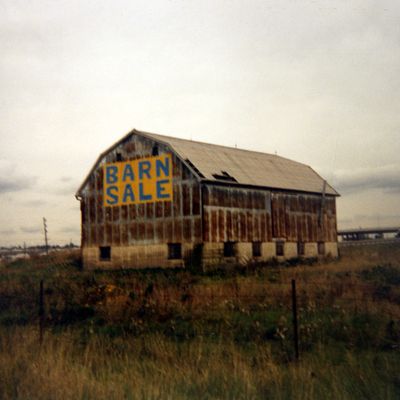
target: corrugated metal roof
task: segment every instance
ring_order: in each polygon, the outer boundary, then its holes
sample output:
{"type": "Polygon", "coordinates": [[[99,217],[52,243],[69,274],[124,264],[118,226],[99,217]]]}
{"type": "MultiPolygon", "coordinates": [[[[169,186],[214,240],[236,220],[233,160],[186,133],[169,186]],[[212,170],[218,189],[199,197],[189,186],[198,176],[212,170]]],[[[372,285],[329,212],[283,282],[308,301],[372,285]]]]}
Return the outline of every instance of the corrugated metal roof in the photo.
{"type": "MultiPolygon", "coordinates": [[[[199,142],[151,133],[140,131],[134,129],[100,155],[87,177],[78,190],[77,196],[79,196],[89,177],[106,154],[133,135],[141,135],[168,145],[201,179],[218,182],[228,182],[232,184],[246,185],[279,189],[318,193],[323,193],[324,179],[310,167],[304,164],[287,159],[281,156],[206,143],[199,142]]],[[[325,193],[329,195],[339,195],[330,185],[326,184],[325,193]]]]}
{"type": "MultiPolygon", "coordinates": [[[[318,193],[322,193],[324,180],[310,167],[304,164],[287,159],[280,156],[264,153],[199,142],[150,133],[136,131],[154,139],[168,144],[183,160],[188,159],[207,180],[216,181],[229,181],[228,175],[224,180],[224,175],[228,174],[239,184],[291,190],[295,190],[318,193]],[[222,175],[222,179],[215,178],[214,174],[222,175]]],[[[327,183],[326,188],[326,194],[337,195],[339,194],[327,183]]]]}

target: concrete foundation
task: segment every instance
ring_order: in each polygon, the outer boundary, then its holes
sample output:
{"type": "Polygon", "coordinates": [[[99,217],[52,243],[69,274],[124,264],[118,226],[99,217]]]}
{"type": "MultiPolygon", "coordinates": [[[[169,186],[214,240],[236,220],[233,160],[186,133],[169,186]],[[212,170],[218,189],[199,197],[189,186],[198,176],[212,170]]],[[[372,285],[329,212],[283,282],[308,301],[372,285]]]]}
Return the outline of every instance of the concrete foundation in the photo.
{"type": "MultiPolygon", "coordinates": [[[[252,243],[244,242],[235,243],[234,248],[235,255],[231,257],[224,257],[224,242],[215,243],[211,242],[207,242],[202,244],[182,244],[181,251],[182,255],[182,259],[168,259],[168,244],[153,245],[117,246],[111,247],[111,255],[110,260],[100,260],[100,251],[98,247],[84,247],[82,250],[82,255],[85,268],[89,269],[100,268],[98,269],[131,268],[172,268],[181,267],[186,268],[191,266],[216,267],[231,264],[240,264],[245,265],[253,261],[261,262],[265,262],[275,258],[281,261],[292,258],[299,257],[298,252],[297,242],[284,242],[284,256],[276,256],[276,242],[267,242],[261,243],[261,256],[257,257],[253,257],[252,251],[252,243]]],[[[325,242],[325,255],[318,255],[318,243],[304,243],[304,258],[323,256],[338,257],[338,246],[336,242],[325,242]]]]}

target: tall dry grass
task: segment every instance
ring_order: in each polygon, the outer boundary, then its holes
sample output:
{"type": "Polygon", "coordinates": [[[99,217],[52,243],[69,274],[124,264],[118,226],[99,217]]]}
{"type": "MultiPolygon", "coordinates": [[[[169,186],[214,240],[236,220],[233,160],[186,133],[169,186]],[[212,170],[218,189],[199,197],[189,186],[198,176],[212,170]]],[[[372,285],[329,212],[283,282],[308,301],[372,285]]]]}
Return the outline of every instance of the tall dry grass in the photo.
{"type": "Polygon", "coordinates": [[[251,266],[236,271],[193,275],[185,271],[146,271],[87,272],[78,270],[76,258],[47,259],[34,263],[12,265],[2,269],[0,275],[0,399],[324,399],[400,399],[399,353],[400,339],[400,246],[348,250],[341,259],[307,265],[271,267],[251,266]],[[290,279],[297,279],[301,358],[299,362],[293,362],[290,279]],[[43,344],[39,344],[37,307],[39,280],[45,279],[46,329],[43,344]]]}
{"type": "Polygon", "coordinates": [[[196,399],[393,399],[398,398],[399,389],[396,385],[398,361],[393,355],[367,352],[355,355],[350,351],[345,351],[335,360],[326,348],[305,356],[302,362],[287,364],[277,362],[272,355],[270,344],[266,343],[249,349],[244,348],[222,338],[215,341],[209,341],[199,338],[189,342],[177,342],[158,335],[152,335],[141,338],[117,338],[109,340],[95,336],[86,343],[81,343],[76,332],[64,332],[60,334],[47,334],[42,347],[38,344],[36,332],[27,327],[0,332],[0,370],[1,374],[0,399],[196,399]]]}

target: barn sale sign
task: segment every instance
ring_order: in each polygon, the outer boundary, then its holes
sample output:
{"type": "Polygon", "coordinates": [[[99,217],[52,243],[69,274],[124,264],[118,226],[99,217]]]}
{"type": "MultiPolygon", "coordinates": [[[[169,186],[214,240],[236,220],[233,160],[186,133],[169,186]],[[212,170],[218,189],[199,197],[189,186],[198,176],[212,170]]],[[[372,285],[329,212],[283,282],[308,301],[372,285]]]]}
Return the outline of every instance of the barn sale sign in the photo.
{"type": "Polygon", "coordinates": [[[104,206],[118,206],[131,204],[146,203],[160,201],[172,201],[173,192],[172,187],[172,159],[171,154],[166,154],[157,156],[122,162],[117,162],[103,165],[103,170],[104,174],[103,181],[104,206]]]}

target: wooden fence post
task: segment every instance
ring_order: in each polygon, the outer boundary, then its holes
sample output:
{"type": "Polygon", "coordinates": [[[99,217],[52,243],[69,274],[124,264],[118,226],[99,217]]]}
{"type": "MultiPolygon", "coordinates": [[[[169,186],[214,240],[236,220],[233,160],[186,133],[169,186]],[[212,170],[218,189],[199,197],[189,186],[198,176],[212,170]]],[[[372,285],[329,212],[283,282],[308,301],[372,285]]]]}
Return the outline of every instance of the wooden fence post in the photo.
{"type": "Polygon", "coordinates": [[[297,310],[297,304],[296,287],[296,283],[294,279],[292,279],[292,303],[293,323],[293,331],[294,341],[295,359],[298,360],[299,358],[299,342],[298,331],[297,310]]]}

